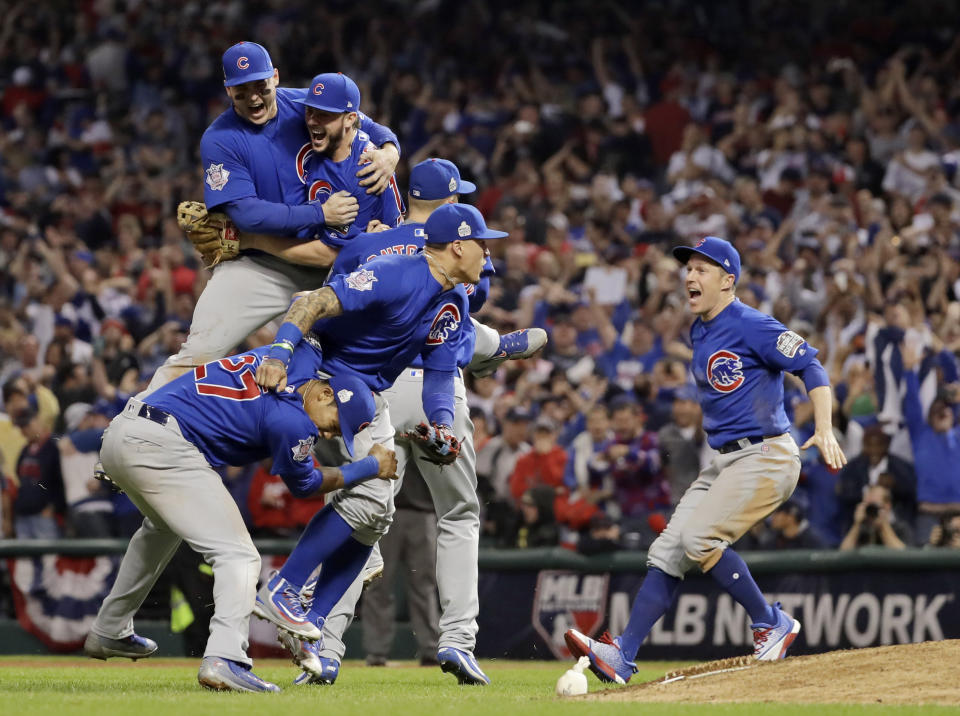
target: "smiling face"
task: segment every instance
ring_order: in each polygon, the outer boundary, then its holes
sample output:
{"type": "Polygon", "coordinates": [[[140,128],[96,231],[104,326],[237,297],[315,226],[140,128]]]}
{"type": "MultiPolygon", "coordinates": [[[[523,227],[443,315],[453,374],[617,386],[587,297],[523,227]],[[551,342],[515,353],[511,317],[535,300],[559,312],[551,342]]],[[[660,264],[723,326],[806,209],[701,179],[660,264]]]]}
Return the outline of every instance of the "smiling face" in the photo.
{"type": "Polygon", "coordinates": [[[720,313],[733,299],[734,276],[723,270],[717,263],[697,254],[692,254],[686,264],[687,272],[685,285],[690,311],[704,320],[710,320],[720,313]]]}
{"type": "Polygon", "coordinates": [[[354,112],[340,113],[334,113],[307,106],[305,110],[305,121],[310,135],[311,147],[315,152],[332,157],[344,143],[352,131],[358,115],[354,112]]]}
{"type": "Polygon", "coordinates": [[[259,80],[224,88],[231,100],[236,113],[244,119],[256,125],[265,124],[277,114],[276,91],[279,80],[279,73],[275,71],[273,77],[263,80],[259,80]]]}

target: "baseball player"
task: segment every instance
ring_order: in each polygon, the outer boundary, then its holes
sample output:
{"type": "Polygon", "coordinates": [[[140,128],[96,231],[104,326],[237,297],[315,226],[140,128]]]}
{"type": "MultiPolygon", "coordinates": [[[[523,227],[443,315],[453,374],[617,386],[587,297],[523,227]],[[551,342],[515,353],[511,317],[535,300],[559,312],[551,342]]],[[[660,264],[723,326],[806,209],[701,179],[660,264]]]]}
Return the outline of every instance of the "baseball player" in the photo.
{"type": "MultiPolygon", "coordinates": [[[[249,617],[255,598],[260,559],[236,505],[213,467],[229,464],[246,464],[273,457],[273,471],[281,476],[293,494],[302,497],[351,486],[374,477],[393,478],[397,466],[392,452],[377,446],[363,459],[340,468],[313,468],[311,449],[318,436],[342,435],[347,452],[353,453],[355,435],[373,420],[375,408],[372,392],[363,382],[348,374],[316,380],[313,351],[306,345],[294,357],[286,390],[277,393],[260,390],[253,375],[269,349],[261,348],[202,365],[150,394],[144,401],[132,398],[104,433],[100,457],[111,479],[128,494],[146,518],[131,540],[110,593],[104,601],[85,642],[84,651],[93,658],[126,657],[134,659],[151,656],[158,645],[135,634],[132,619],[183,539],[205,559],[214,573],[214,609],[209,638],[197,679],[204,686],[215,690],[278,691],[277,687],[254,675],[246,652],[249,617]]],[[[300,630],[302,638],[320,638],[318,629],[300,630]]]]}
{"type": "Polygon", "coordinates": [[[799,450],[788,432],[789,422],[784,411],[783,372],[787,371],[802,379],[815,410],[815,432],[802,449],[815,445],[831,468],[838,469],[847,461],[831,429],[833,398],[827,374],[816,357],[818,351],[775,319],[741,303],[734,296],[740,273],[740,256],[727,240],[707,236],[694,247],[675,247],[672,254],[687,267],[685,283],[690,310],[697,316],[690,331],[693,348],[692,369],[698,390],[708,441],[718,454],[683,495],[666,528],[649,549],[647,575],[635,599],[624,634],[613,639],[606,633],[597,641],[571,629],[564,636],[573,657],[589,656],[591,669],[601,681],[625,684],[636,670],[634,656],[652,627],[674,602],[684,574],[696,564],[743,606],[752,620],[755,658],[767,661],[782,658],[800,630],[800,622],[782,611],[779,603],[768,605],[741,557],[728,546],[790,497],[800,476],[799,450]]]}
{"type": "MultiPolygon", "coordinates": [[[[439,533],[436,568],[441,607],[438,659],[444,671],[453,672],[462,684],[486,685],[490,682],[473,657],[479,609],[477,561],[480,523],[473,432],[461,373],[454,378],[454,433],[461,437],[460,457],[448,467],[421,459],[416,464],[428,487],[437,513],[439,533]]],[[[425,238],[424,224],[435,209],[457,202],[458,195],[475,191],[475,185],[462,179],[456,166],[445,159],[427,159],[411,169],[408,199],[411,210],[403,226],[387,231],[362,235],[341,249],[330,274],[351,273],[368,261],[385,255],[413,255],[423,249],[425,238]]],[[[336,680],[345,649],[343,634],[350,623],[363,586],[358,581],[336,605],[324,622],[324,637],[316,658],[301,659],[305,673],[294,683],[331,683],[336,680]]],[[[398,433],[408,432],[427,419],[420,400],[423,382],[423,368],[419,360],[404,369],[395,383],[382,393],[389,405],[392,423],[398,433]]],[[[480,284],[465,284],[471,313],[480,309],[487,296],[492,265],[488,257],[480,284]]],[[[428,458],[416,444],[401,440],[396,443],[400,475],[412,457],[428,458]]],[[[527,339],[525,356],[540,348],[545,337],[535,330],[518,332],[517,340],[527,339]]],[[[472,320],[463,324],[465,335],[477,330],[477,341],[488,331],[501,341],[511,340],[472,320]]],[[[468,337],[464,354],[459,356],[459,366],[464,369],[474,357],[468,337]]],[[[376,549],[370,561],[381,563],[376,549]]],[[[295,652],[316,647],[298,645],[295,652]]]]}
{"type": "MultiPolygon", "coordinates": [[[[262,387],[283,389],[286,379],[284,364],[289,350],[313,327],[306,339],[319,348],[319,370],[333,375],[348,371],[366,382],[377,394],[377,415],[370,426],[370,439],[392,447],[394,434],[387,402],[380,392],[389,389],[419,354],[423,360],[421,394],[418,402],[430,423],[421,426],[433,460],[456,462],[462,425],[455,425],[455,383],[462,354],[472,355],[472,335],[462,330],[469,307],[463,282],[478,284],[486,256],[485,241],[507,235],[487,228],[481,214],[471,206],[446,203],[431,213],[424,226],[426,248],[422,253],[380,256],[351,273],[334,275],[329,284],[294,303],[278,333],[268,360],[258,368],[257,381],[262,387]]],[[[302,621],[322,626],[330,611],[357,578],[376,541],[388,530],[393,510],[393,489],[370,482],[337,493],[329,505],[314,517],[282,569],[259,593],[255,613],[281,626],[300,609],[299,592],[318,565],[323,564],[309,612],[302,621]]]]}
{"type": "MultiPolygon", "coordinates": [[[[205,173],[204,202],[209,210],[225,212],[239,231],[314,238],[324,226],[352,225],[358,214],[358,200],[347,192],[325,193],[318,188],[309,202],[306,166],[321,163],[311,160],[313,142],[304,120],[303,100],[311,90],[278,87],[279,74],[265,48],[255,43],[243,42],[229,48],[223,55],[224,85],[233,105],[209,125],[201,140],[201,155],[205,173]]],[[[312,290],[323,283],[327,271],[293,265],[258,252],[247,252],[236,260],[217,265],[196,306],[188,338],[177,355],[170,357],[154,376],[147,390],[152,390],[203,363],[226,355],[252,332],[284,312],[294,291],[312,290]]],[[[363,143],[365,165],[355,172],[366,177],[355,186],[364,202],[381,202],[359,190],[365,184],[370,192],[387,188],[399,157],[398,140],[392,132],[359,113],[360,128],[370,140],[363,143]],[[369,151],[372,145],[382,146],[381,150],[369,151]]],[[[348,159],[337,169],[345,178],[353,168],[348,159]]],[[[318,141],[330,143],[333,135],[321,138],[322,128],[317,130],[318,141]]],[[[320,235],[330,241],[330,234],[320,235]]]]}

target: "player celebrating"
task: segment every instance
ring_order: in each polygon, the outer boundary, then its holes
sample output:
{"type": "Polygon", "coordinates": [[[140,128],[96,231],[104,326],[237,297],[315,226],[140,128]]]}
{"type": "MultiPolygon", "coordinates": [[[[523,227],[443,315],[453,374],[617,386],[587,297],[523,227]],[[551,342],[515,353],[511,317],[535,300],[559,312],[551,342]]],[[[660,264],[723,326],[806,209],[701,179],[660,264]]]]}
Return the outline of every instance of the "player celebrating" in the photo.
{"type": "MultiPolygon", "coordinates": [[[[393,433],[388,406],[379,392],[389,388],[419,353],[423,359],[422,406],[430,424],[421,426],[429,441],[433,458],[449,463],[455,460],[461,448],[454,432],[454,383],[463,346],[462,322],[469,310],[462,282],[477,284],[486,258],[485,240],[506,237],[506,233],[488,230],[479,211],[467,205],[446,204],[432,212],[425,225],[426,251],[415,255],[390,255],[376,258],[350,274],[338,274],[324,287],[294,303],[278,333],[270,358],[258,368],[257,381],[262,387],[283,389],[286,379],[284,360],[289,348],[298,344],[303,333],[321,319],[307,340],[320,347],[320,370],[332,375],[350,371],[377,392],[377,415],[370,426],[370,439],[392,446],[393,433]]],[[[293,613],[304,623],[320,625],[359,574],[377,540],[388,530],[393,510],[393,488],[369,482],[337,493],[332,502],[314,517],[280,572],[261,590],[255,612],[282,627],[293,613]],[[298,593],[318,565],[323,563],[309,615],[302,612],[298,593]]]]}
{"type": "MultiPolygon", "coordinates": [[[[401,439],[396,445],[400,477],[408,460],[419,457],[418,468],[430,490],[438,518],[439,529],[436,568],[441,610],[438,660],[444,670],[455,674],[461,683],[483,685],[490,683],[474,657],[479,609],[477,564],[480,518],[473,433],[462,377],[458,373],[454,379],[454,433],[462,438],[459,458],[448,466],[435,464],[417,445],[401,439]]],[[[413,255],[424,248],[425,225],[434,210],[458,201],[458,196],[476,190],[474,184],[464,181],[453,162],[433,158],[415,165],[410,172],[409,213],[406,221],[395,229],[359,236],[341,250],[331,270],[332,274],[351,273],[368,261],[383,255],[413,255]]],[[[358,580],[332,610],[325,622],[322,648],[314,644],[293,644],[293,650],[305,672],[295,683],[333,683],[337,678],[345,648],[342,637],[352,617],[363,586],[358,580]]],[[[382,393],[390,407],[391,420],[398,433],[410,431],[427,419],[421,401],[424,367],[417,361],[405,369],[394,384],[382,393]]],[[[547,340],[540,328],[500,337],[496,332],[472,320],[464,324],[464,350],[458,359],[462,369],[473,359],[475,340],[526,341],[525,357],[531,355],[547,340]]],[[[489,276],[484,275],[478,285],[465,284],[469,299],[470,312],[481,309],[489,289],[489,276]]],[[[380,563],[379,550],[374,550],[370,561],[380,563]]],[[[493,272],[489,256],[483,270],[493,272]]],[[[486,370],[490,361],[481,359],[486,370]]],[[[508,353],[502,346],[497,353],[508,353]]]]}
{"type": "MultiPolygon", "coordinates": [[[[255,43],[242,42],[229,48],[223,56],[224,85],[233,105],[208,127],[201,140],[201,155],[205,173],[204,202],[210,211],[223,210],[239,231],[314,238],[324,225],[337,226],[349,225],[357,218],[358,199],[343,190],[328,195],[318,190],[312,199],[327,198],[309,203],[304,166],[313,147],[305,122],[301,101],[310,90],[278,87],[279,74],[265,48],[255,43]]],[[[327,272],[293,265],[253,251],[234,260],[217,265],[195,308],[189,336],[179,352],[158,369],[149,386],[149,391],[212,359],[223,357],[255,330],[284,312],[294,291],[314,289],[323,282],[327,272]]],[[[358,113],[361,128],[380,149],[363,153],[364,166],[356,170],[368,192],[379,192],[387,187],[399,157],[398,141],[392,132],[358,113]]],[[[346,174],[350,162],[344,162],[340,170],[346,174]]]]}
{"type": "MultiPolygon", "coordinates": [[[[153,392],[145,401],[131,399],[105,432],[100,456],[111,479],[131,497],[146,519],[131,540],[110,593],[104,601],[83,647],[89,656],[101,659],[118,656],[136,659],[153,655],[158,645],[133,633],[133,618],[183,539],[211,565],[214,577],[214,609],[209,638],[197,678],[202,685],[215,690],[278,691],[278,687],[254,675],[246,652],[249,620],[261,563],[237,506],[212,467],[251,463],[272,456],[274,473],[279,474],[295,496],[304,497],[350,486],[374,477],[393,478],[397,469],[394,454],[376,445],[367,458],[340,468],[313,468],[310,450],[319,435],[342,434],[347,451],[353,451],[354,438],[373,418],[375,410],[372,394],[365,384],[350,374],[315,380],[312,353],[306,345],[295,358],[288,390],[278,393],[260,391],[253,376],[268,349],[262,348],[206,364],[153,392]]],[[[318,629],[300,630],[304,638],[320,638],[318,629]]]]}
{"type": "Polygon", "coordinates": [[[775,319],[735,300],[735,287],[740,275],[740,258],[735,248],[722,238],[706,237],[694,247],[676,247],[672,254],[687,267],[685,286],[690,309],[697,317],[692,326],[693,370],[698,389],[709,445],[719,453],[684,494],[666,528],[649,549],[647,575],[635,599],[628,624],[621,637],[593,639],[571,629],[564,636],[573,657],[589,656],[591,669],[600,680],[625,684],[636,670],[633,658],[652,627],[674,602],[683,576],[695,563],[744,607],[752,621],[755,657],[764,661],[782,658],[800,630],[800,623],[782,611],[779,604],[768,605],[741,557],[728,546],[789,498],[798,482],[800,467],[799,450],[788,432],[789,422],[784,411],[783,370],[801,377],[814,407],[815,433],[802,447],[817,446],[829,467],[837,470],[847,462],[832,430],[833,396],[826,373],[816,357],[818,351],[775,319]]]}

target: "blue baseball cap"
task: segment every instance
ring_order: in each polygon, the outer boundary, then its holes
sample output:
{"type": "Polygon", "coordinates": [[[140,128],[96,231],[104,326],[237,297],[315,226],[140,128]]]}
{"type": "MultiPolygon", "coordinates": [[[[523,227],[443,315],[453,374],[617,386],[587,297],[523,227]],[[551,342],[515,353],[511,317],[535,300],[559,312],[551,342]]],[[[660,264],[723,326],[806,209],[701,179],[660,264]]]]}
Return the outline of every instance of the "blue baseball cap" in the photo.
{"type": "Polygon", "coordinates": [[[376,407],[372,391],[366,384],[356,377],[345,375],[334,375],[327,380],[334,393],[334,399],[337,405],[341,434],[348,453],[352,457],[354,453],[354,437],[372,422],[376,411],[376,407]]]}
{"type": "Polygon", "coordinates": [[[445,159],[431,158],[417,164],[411,169],[409,185],[409,193],[411,197],[423,200],[434,200],[446,198],[456,194],[463,194],[470,193],[476,190],[476,185],[468,181],[461,179],[460,172],[454,163],[445,159]]]}
{"type": "Polygon", "coordinates": [[[322,73],[313,78],[304,98],[293,101],[321,110],[333,113],[359,112],[361,98],[359,89],[354,81],[342,73],[322,73]]]}
{"type": "Polygon", "coordinates": [[[736,283],[739,279],[741,266],[739,254],[730,242],[724,239],[712,236],[702,238],[694,247],[682,246],[674,247],[671,252],[675,258],[682,263],[686,264],[694,253],[699,254],[713,261],[729,273],[734,275],[736,283]]]}
{"type": "Polygon", "coordinates": [[[225,51],[222,58],[222,64],[224,76],[224,86],[229,87],[253,81],[268,79],[274,75],[275,70],[268,52],[263,46],[252,42],[241,42],[234,45],[225,51]]]}
{"type": "Polygon", "coordinates": [[[441,244],[461,240],[476,239],[485,240],[503,238],[509,235],[504,232],[488,229],[482,215],[475,207],[465,204],[445,204],[431,212],[424,226],[425,242],[429,244],[441,244]]]}

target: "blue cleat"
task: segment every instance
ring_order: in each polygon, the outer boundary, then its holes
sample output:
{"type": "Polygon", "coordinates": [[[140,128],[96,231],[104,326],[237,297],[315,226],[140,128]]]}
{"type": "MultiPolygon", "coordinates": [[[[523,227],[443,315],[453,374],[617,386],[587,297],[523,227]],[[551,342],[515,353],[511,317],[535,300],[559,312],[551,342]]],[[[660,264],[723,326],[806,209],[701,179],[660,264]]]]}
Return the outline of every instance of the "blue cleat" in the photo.
{"type": "Polygon", "coordinates": [[[451,647],[445,647],[438,650],[437,658],[443,672],[454,674],[460,685],[490,685],[490,680],[480,668],[472,653],[451,647]]]}
{"type": "Polygon", "coordinates": [[[583,656],[587,656],[590,661],[590,670],[603,682],[622,684],[626,684],[637,670],[636,664],[628,660],[623,656],[619,637],[613,639],[606,631],[597,641],[575,630],[570,629],[565,633],[564,638],[568,648],[576,660],[583,656]]]}
{"type": "Polygon", "coordinates": [[[780,602],[776,602],[773,607],[777,615],[777,622],[773,625],[760,623],[752,624],[754,644],[754,657],[759,660],[776,660],[785,658],[787,651],[800,631],[801,625],[799,621],[782,611],[780,602]]]}
{"type": "Polygon", "coordinates": [[[323,676],[323,667],[319,655],[319,649],[323,643],[322,639],[317,642],[311,642],[299,639],[283,631],[278,630],[278,641],[291,653],[294,663],[310,674],[319,676],[323,676]]]}
{"type": "Polygon", "coordinates": [[[340,663],[333,659],[320,656],[319,660],[321,664],[321,670],[320,674],[316,674],[306,671],[301,672],[294,680],[294,685],[333,685],[339,675],[340,663]]]}
{"type": "Polygon", "coordinates": [[[528,328],[501,335],[498,351],[492,357],[479,360],[470,366],[471,372],[478,377],[485,377],[494,373],[501,363],[507,360],[516,360],[528,358],[541,349],[547,342],[547,333],[541,328],[528,328]]]}
{"type": "Polygon", "coordinates": [[[86,655],[92,658],[103,660],[113,657],[122,657],[136,660],[149,657],[157,651],[158,646],[153,640],[133,634],[120,640],[106,637],[90,632],[86,638],[83,648],[86,655]]]}
{"type": "Polygon", "coordinates": [[[274,574],[258,592],[253,609],[253,614],[274,624],[280,629],[304,640],[316,641],[322,638],[322,631],[314,624],[309,621],[303,607],[298,590],[277,574],[274,574]]]}
{"type": "Polygon", "coordinates": [[[225,658],[210,656],[203,659],[198,674],[198,681],[205,688],[218,691],[266,692],[281,692],[279,687],[262,679],[254,674],[248,666],[225,658]]]}

